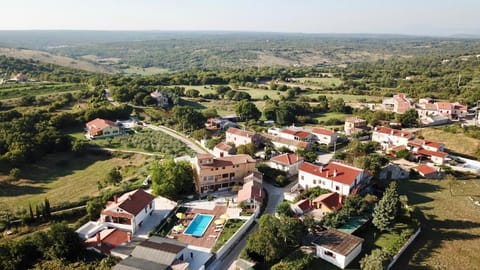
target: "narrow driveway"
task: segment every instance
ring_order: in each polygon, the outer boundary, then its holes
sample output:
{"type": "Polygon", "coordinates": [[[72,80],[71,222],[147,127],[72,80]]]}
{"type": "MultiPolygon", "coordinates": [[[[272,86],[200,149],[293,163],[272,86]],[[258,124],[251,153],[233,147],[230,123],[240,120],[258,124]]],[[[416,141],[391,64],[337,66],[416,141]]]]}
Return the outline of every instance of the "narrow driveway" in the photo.
{"type": "MultiPolygon", "coordinates": [[[[231,267],[232,263],[237,259],[241,251],[246,245],[246,240],[251,233],[257,230],[258,226],[258,223],[254,223],[255,225],[240,239],[229,253],[223,258],[218,259],[207,268],[208,270],[225,269],[235,269],[234,265],[231,267]]],[[[285,188],[276,187],[270,184],[271,183],[264,182],[264,187],[268,194],[268,200],[266,208],[264,213],[272,214],[275,213],[276,208],[278,204],[282,202],[285,196],[283,196],[285,188]]]]}
{"type": "Polygon", "coordinates": [[[202,148],[185,136],[177,133],[171,129],[163,126],[157,126],[149,124],[146,127],[156,131],[160,131],[165,133],[179,140],[185,144],[191,149],[195,152],[199,154],[204,154],[208,152],[202,148]]]}

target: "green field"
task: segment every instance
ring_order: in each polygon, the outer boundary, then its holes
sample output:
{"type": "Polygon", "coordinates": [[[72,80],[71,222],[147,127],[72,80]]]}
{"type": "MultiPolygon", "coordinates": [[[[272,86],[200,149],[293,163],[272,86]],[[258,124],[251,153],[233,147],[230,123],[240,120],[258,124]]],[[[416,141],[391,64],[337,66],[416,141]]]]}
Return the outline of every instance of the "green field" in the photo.
{"type": "Polygon", "coordinates": [[[308,77],[302,77],[300,78],[293,78],[292,80],[297,83],[310,86],[332,87],[338,86],[342,84],[343,83],[341,79],[339,78],[328,78],[308,77]]]}
{"type": "Polygon", "coordinates": [[[35,96],[47,94],[61,93],[78,91],[87,89],[89,86],[82,84],[58,83],[48,83],[46,84],[10,84],[0,87],[0,100],[7,99],[18,98],[28,96],[35,96]]]}
{"type": "Polygon", "coordinates": [[[480,193],[480,180],[455,180],[450,191],[449,181],[443,180],[408,180],[399,183],[400,194],[407,194],[410,205],[415,206],[423,212],[424,218],[422,222],[422,232],[396,264],[393,269],[480,269],[480,222],[480,206],[475,205],[468,197],[476,195],[478,200],[480,193]]]}
{"type": "Polygon", "coordinates": [[[326,113],[316,116],[315,119],[320,122],[321,121],[325,122],[332,119],[338,119],[342,121],[343,121],[348,117],[353,115],[349,114],[348,114],[336,112],[330,112],[326,113]]]}
{"type": "Polygon", "coordinates": [[[109,155],[101,154],[95,155],[89,154],[82,157],[76,157],[68,153],[58,153],[47,156],[37,163],[30,164],[22,168],[22,179],[10,182],[6,180],[8,176],[0,175],[0,195],[0,207],[14,210],[21,207],[28,209],[29,202],[33,205],[42,202],[44,198],[48,198],[52,206],[58,205],[64,202],[74,202],[80,200],[81,198],[94,196],[98,194],[97,181],[102,181],[109,170],[120,165],[123,178],[127,179],[140,176],[141,169],[133,169],[131,168],[145,166],[147,161],[147,157],[140,155],[128,155],[116,157],[110,157],[109,155]]]}

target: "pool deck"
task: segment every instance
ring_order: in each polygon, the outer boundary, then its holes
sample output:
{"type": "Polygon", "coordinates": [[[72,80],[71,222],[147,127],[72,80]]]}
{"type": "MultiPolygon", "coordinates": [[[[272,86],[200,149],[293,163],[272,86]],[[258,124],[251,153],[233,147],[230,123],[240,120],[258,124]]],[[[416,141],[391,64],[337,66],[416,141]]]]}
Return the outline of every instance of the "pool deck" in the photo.
{"type": "MultiPolygon", "coordinates": [[[[202,209],[196,209],[192,208],[187,211],[193,214],[203,214],[214,215],[214,218],[206,230],[202,237],[197,237],[180,233],[171,233],[168,235],[174,236],[176,240],[190,245],[207,248],[211,248],[215,245],[216,238],[211,237],[209,236],[214,235],[218,236],[221,232],[214,232],[216,224],[213,221],[214,221],[227,211],[226,206],[215,206],[212,210],[202,209]]],[[[187,227],[192,220],[186,220],[187,224],[183,224],[187,227]]]]}

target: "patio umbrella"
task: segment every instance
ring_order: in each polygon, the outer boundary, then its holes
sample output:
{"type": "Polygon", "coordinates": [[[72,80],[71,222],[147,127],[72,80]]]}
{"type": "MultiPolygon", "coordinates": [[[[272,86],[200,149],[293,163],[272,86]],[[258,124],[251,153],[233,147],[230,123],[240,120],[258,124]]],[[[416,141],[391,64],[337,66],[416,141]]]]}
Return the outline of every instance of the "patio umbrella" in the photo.
{"type": "Polygon", "coordinates": [[[173,230],[176,231],[180,231],[184,229],[185,227],[184,226],[180,224],[181,225],[177,225],[173,227],[173,230]]]}
{"type": "Polygon", "coordinates": [[[223,214],[219,217],[222,219],[228,219],[229,217],[230,216],[226,213],[223,214]]]}
{"type": "Polygon", "coordinates": [[[186,217],[186,215],[184,213],[180,212],[176,214],[176,217],[180,219],[185,219],[186,217]]]}
{"type": "Polygon", "coordinates": [[[213,222],[217,225],[220,225],[224,223],[226,221],[223,219],[218,219],[213,222]]]}

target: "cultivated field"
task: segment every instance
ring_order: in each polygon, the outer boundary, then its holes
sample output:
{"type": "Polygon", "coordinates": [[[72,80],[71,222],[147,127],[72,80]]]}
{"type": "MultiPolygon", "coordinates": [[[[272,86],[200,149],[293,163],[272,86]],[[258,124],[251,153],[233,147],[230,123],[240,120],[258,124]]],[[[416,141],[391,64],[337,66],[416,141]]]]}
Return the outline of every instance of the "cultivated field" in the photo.
{"type": "Polygon", "coordinates": [[[35,95],[36,96],[45,95],[49,95],[59,93],[73,92],[82,90],[87,89],[87,85],[80,84],[66,83],[32,83],[26,84],[20,83],[22,84],[6,84],[0,86],[0,100],[16,98],[35,95]]]}
{"type": "Polygon", "coordinates": [[[142,170],[140,168],[147,165],[147,157],[142,155],[121,155],[114,158],[104,154],[94,155],[89,154],[82,157],[76,157],[71,154],[62,153],[47,156],[40,161],[36,163],[28,165],[22,168],[22,180],[7,182],[7,176],[0,175],[0,206],[3,208],[8,208],[12,210],[22,207],[28,209],[29,202],[33,205],[43,202],[44,198],[48,198],[53,207],[64,202],[74,202],[84,197],[94,196],[98,194],[97,181],[102,182],[108,171],[114,167],[121,166],[121,170],[124,180],[139,177],[142,170]]]}
{"type": "Polygon", "coordinates": [[[455,180],[450,193],[449,181],[427,180],[410,180],[399,183],[400,194],[407,194],[410,205],[418,207],[424,213],[423,231],[395,266],[394,269],[480,269],[480,222],[480,206],[476,205],[469,199],[470,195],[480,195],[480,180],[455,180]]]}

